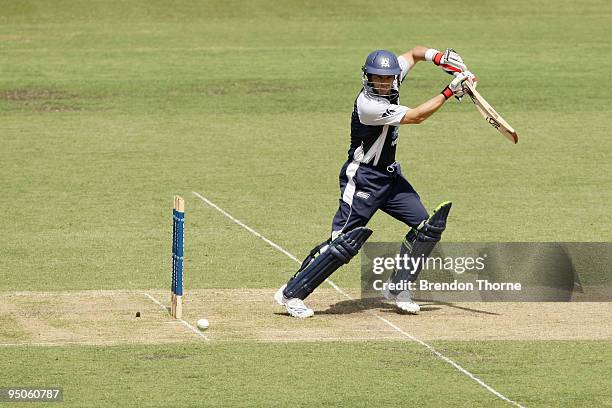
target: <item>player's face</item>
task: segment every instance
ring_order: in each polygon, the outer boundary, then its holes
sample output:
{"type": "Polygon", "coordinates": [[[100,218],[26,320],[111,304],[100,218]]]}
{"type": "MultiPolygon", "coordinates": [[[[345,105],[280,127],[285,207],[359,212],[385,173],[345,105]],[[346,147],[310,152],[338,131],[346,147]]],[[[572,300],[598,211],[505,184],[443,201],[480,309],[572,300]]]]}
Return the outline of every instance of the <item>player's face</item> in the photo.
{"type": "Polygon", "coordinates": [[[395,77],[392,75],[378,75],[372,74],[370,80],[373,87],[379,95],[388,95],[393,85],[395,77]]]}

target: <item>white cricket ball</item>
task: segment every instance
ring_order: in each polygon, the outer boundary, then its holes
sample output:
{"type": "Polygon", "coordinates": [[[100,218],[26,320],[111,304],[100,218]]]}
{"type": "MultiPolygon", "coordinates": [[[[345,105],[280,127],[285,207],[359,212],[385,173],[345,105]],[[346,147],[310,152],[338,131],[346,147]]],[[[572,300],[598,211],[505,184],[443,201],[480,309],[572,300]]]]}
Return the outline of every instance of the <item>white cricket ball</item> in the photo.
{"type": "Polygon", "coordinates": [[[197,324],[197,326],[200,330],[204,330],[208,329],[209,325],[209,321],[206,319],[199,319],[196,324],[197,324]]]}

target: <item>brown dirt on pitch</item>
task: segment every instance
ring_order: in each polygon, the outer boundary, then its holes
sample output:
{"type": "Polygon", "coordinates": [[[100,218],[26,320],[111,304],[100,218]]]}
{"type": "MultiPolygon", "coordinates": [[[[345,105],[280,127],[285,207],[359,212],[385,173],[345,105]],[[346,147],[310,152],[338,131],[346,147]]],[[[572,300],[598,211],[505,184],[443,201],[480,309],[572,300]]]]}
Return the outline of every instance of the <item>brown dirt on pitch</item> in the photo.
{"type": "MultiPolygon", "coordinates": [[[[271,301],[274,290],[221,290],[197,291],[189,296],[189,303],[185,308],[195,319],[199,316],[206,316],[211,322],[211,329],[207,334],[211,340],[305,341],[318,340],[406,340],[406,336],[372,314],[378,315],[394,324],[406,332],[423,340],[612,340],[612,327],[608,323],[612,317],[612,303],[446,303],[423,303],[421,313],[417,315],[399,314],[392,303],[375,300],[350,300],[333,289],[319,289],[307,302],[315,311],[315,318],[304,320],[290,318],[282,308],[271,301]]],[[[360,294],[356,291],[348,291],[350,296],[357,299],[360,294]]]]}
{"type": "Polygon", "coordinates": [[[36,112],[72,112],[81,111],[82,109],[69,103],[70,100],[75,98],[75,96],[62,91],[42,88],[16,88],[18,89],[0,90],[0,100],[11,102],[36,112]]]}
{"type": "Polygon", "coordinates": [[[117,344],[152,344],[184,341],[186,329],[181,323],[172,319],[141,292],[125,291],[87,291],[85,292],[30,292],[0,293],[0,316],[10,316],[19,326],[19,331],[29,333],[20,339],[5,336],[4,329],[0,328],[0,344],[25,344],[48,345],[79,344],[104,345],[117,344]],[[136,312],[142,313],[140,318],[135,318],[136,312]]]}
{"type": "MultiPolygon", "coordinates": [[[[185,294],[183,322],[174,319],[147,295],[167,306],[170,294],[166,291],[127,291],[117,290],[74,292],[2,292],[0,298],[0,345],[65,345],[69,344],[102,345],[200,342],[204,339],[192,331],[199,318],[208,318],[212,326],[203,334],[212,341],[247,342],[354,341],[407,341],[408,337],[374,315],[382,317],[407,333],[425,341],[440,340],[612,340],[612,303],[422,303],[422,312],[417,315],[398,314],[392,304],[376,300],[350,300],[332,289],[322,288],[307,300],[316,313],[313,319],[300,320],[289,317],[284,309],[272,300],[274,289],[224,289],[190,290],[185,294]],[[141,317],[134,317],[140,311],[141,317]]],[[[358,298],[357,291],[348,291],[351,297],[358,298]]]]}
{"type": "Polygon", "coordinates": [[[373,318],[363,311],[352,308],[350,314],[341,313],[332,306],[345,299],[341,294],[325,289],[317,292],[317,296],[309,303],[318,313],[315,318],[302,320],[290,317],[284,308],[278,305],[273,299],[274,289],[228,289],[223,290],[210,290],[190,292],[184,307],[188,317],[194,321],[201,317],[206,317],[212,323],[206,335],[212,340],[233,341],[237,340],[250,341],[333,341],[396,340],[402,338],[398,332],[381,321],[373,318]]]}
{"type": "Polygon", "coordinates": [[[383,313],[388,320],[403,327],[413,335],[424,340],[541,340],[612,340],[612,327],[609,323],[612,316],[612,303],[599,303],[573,302],[503,303],[484,302],[480,303],[453,303],[445,304],[425,303],[421,304],[422,312],[408,322],[395,313],[383,313]]]}

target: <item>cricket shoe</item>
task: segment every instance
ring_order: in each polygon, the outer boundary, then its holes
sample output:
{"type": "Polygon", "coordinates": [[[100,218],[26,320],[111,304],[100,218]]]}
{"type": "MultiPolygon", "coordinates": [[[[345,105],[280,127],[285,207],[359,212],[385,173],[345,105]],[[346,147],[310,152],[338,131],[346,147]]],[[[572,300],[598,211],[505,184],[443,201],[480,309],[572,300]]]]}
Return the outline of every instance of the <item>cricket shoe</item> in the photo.
{"type": "Polygon", "coordinates": [[[384,286],[384,288],[381,293],[382,293],[382,296],[387,300],[395,300],[397,296],[395,295],[389,290],[388,285],[390,282],[391,284],[391,280],[389,279],[384,286]]]}
{"type": "Polygon", "coordinates": [[[308,318],[314,316],[314,311],[305,305],[302,299],[296,298],[286,298],[283,293],[286,286],[286,283],[275,293],[274,298],[279,305],[284,306],[289,314],[294,317],[299,318],[308,318]]]}
{"type": "Polygon", "coordinates": [[[396,302],[396,306],[400,309],[408,313],[413,314],[417,314],[420,310],[420,306],[413,300],[409,291],[402,291],[397,295],[395,300],[396,302]]]}

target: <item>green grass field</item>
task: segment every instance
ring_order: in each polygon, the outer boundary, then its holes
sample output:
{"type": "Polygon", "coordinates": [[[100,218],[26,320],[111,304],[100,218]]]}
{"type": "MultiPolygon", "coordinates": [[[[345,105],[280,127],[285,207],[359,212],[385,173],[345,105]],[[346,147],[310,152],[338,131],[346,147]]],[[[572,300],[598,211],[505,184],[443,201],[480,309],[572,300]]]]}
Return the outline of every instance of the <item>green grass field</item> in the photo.
{"type": "MultiPolygon", "coordinates": [[[[62,314],[53,314],[53,293],[92,291],[162,291],[170,286],[171,197],[178,193],[187,199],[185,282],[187,297],[190,290],[274,290],[294,272],[295,263],[192,195],[196,191],[300,258],[327,235],[338,198],[337,177],[348,147],[350,111],[361,84],[360,68],[367,53],[381,47],[401,54],[416,45],[457,49],[479,79],[479,90],[517,130],[521,139],[515,147],[487,126],[469,101],[451,101],[423,125],[402,128],[397,158],[429,208],[450,199],[454,205],[445,241],[611,241],[612,225],[609,214],[612,197],[609,74],[612,70],[612,5],[606,1],[406,2],[224,1],[0,1],[0,293],[4,299],[26,291],[32,303],[0,302],[0,387],[63,385],[66,407],[157,406],[510,406],[415,342],[407,340],[246,341],[212,319],[209,343],[171,323],[156,304],[149,302],[156,326],[136,340],[129,337],[130,324],[113,304],[99,314],[112,310],[126,335],[103,345],[91,320],[92,341],[73,344],[62,314]],[[23,312],[48,293],[48,315],[23,312]],[[165,327],[178,337],[154,341],[165,327]]],[[[594,337],[521,339],[455,340],[431,337],[430,344],[508,398],[524,406],[612,406],[608,380],[612,358],[612,336],[609,329],[594,337]]],[[[402,103],[413,107],[438,93],[451,78],[429,63],[420,63],[403,84],[402,103]]],[[[315,323],[289,320],[266,296],[261,313],[279,328],[332,330],[345,317],[315,316],[315,323]]],[[[406,228],[383,214],[371,220],[375,241],[401,241],[406,228]]],[[[342,289],[359,287],[359,265],[356,261],[332,276],[342,289]]],[[[194,301],[186,311],[190,324],[209,306],[194,301]]],[[[410,333],[410,316],[397,316],[394,322],[410,333]]],[[[600,324],[607,328],[612,314],[606,304],[600,324]]],[[[90,304],[71,305],[75,317],[90,304]]],[[[436,321],[436,310],[418,316],[436,321]]],[[[521,318],[508,314],[508,325],[521,318]]],[[[374,318],[364,313],[364,325],[374,318]]]]}

